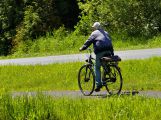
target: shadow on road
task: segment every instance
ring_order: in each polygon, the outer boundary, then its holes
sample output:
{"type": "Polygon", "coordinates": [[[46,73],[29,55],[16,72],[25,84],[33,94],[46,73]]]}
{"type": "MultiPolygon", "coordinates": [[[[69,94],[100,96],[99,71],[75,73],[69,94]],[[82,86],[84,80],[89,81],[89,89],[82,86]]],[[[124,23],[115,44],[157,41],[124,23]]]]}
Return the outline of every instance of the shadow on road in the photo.
{"type": "Polygon", "coordinates": [[[111,97],[124,96],[132,96],[140,94],[139,93],[139,91],[124,91],[123,93],[122,91],[120,95],[112,95],[105,93],[96,93],[96,92],[93,94],[89,96],[93,97],[92,96],[94,97],[103,98],[111,97]]]}

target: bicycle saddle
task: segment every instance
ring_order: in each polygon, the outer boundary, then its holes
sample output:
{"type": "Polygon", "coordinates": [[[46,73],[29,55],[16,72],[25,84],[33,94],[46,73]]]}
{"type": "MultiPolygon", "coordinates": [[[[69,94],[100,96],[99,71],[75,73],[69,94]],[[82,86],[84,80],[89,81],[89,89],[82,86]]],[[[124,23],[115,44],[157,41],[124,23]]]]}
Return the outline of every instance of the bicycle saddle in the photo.
{"type": "Polygon", "coordinates": [[[117,62],[121,61],[121,58],[117,55],[113,55],[115,56],[102,57],[101,59],[102,61],[111,62],[117,62]]]}

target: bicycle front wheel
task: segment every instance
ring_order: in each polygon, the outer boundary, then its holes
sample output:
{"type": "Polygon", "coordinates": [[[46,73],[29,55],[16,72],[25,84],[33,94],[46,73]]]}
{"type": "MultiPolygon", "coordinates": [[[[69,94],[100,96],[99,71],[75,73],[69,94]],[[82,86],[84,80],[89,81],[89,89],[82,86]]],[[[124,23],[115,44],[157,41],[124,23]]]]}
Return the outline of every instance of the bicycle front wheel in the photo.
{"type": "Polygon", "coordinates": [[[123,82],[122,77],[120,70],[120,68],[118,66],[114,65],[110,65],[109,67],[110,67],[109,71],[110,70],[108,74],[106,74],[105,78],[106,76],[106,87],[105,85],[106,89],[110,95],[114,95],[118,94],[118,96],[121,92],[123,82]]]}
{"type": "Polygon", "coordinates": [[[78,75],[78,85],[80,89],[80,91],[84,94],[82,95],[88,96],[92,94],[94,90],[95,86],[95,77],[92,67],[91,69],[91,65],[83,65],[80,69],[78,75]]]}

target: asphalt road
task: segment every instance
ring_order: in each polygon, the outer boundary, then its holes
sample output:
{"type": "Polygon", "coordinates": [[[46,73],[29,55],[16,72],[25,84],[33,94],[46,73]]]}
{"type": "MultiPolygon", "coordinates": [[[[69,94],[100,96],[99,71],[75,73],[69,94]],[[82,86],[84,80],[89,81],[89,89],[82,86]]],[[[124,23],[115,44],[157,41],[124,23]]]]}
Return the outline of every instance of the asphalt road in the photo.
{"type": "MultiPolygon", "coordinates": [[[[39,57],[27,58],[11,59],[4,60],[0,60],[0,65],[6,65],[10,64],[21,65],[31,65],[40,64],[42,65],[54,63],[73,62],[80,61],[84,61],[86,57],[85,58],[86,54],[73,54],[71,55],[65,55],[53,56],[39,57]]],[[[119,51],[115,51],[115,55],[119,55],[122,59],[122,60],[135,59],[143,59],[155,56],[161,56],[161,48],[156,48],[152,49],[145,49],[135,50],[119,51]]],[[[94,54],[93,55],[94,57],[94,54]]]]}
{"type": "MultiPolygon", "coordinates": [[[[93,92],[92,95],[88,96],[84,96],[80,91],[71,91],[67,90],[65,91],[42,91],[41,94],[47,95],[55,97],[62,97],[77,98],[106,98],[111,96],[107,93],[108,92],[104,90],[104,91],[97,92],[93,92]]],[[[161,91],[125,91],[121,92],[120,96],[127,96],[131,95],[135,96],[136,95],[140,96],[149,97],[157,98],[161,99],[161,91]]],[[[14,97],[19,96],[25,95],[30,96],[35,96],[41,92],[13,92],[12,94],[14,97]]]]}

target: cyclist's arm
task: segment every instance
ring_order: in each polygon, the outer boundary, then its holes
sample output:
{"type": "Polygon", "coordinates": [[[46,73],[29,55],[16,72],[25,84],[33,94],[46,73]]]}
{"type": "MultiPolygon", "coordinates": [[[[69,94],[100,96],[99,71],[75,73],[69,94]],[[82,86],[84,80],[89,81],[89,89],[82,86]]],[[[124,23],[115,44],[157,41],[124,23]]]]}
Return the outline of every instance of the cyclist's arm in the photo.
{"type": "Polygon", "coordinates": [[[80,49],[80,51],[85,50],[92,44],[95,38],[94,34],[91,34],[91,35],[80,49]]]}

